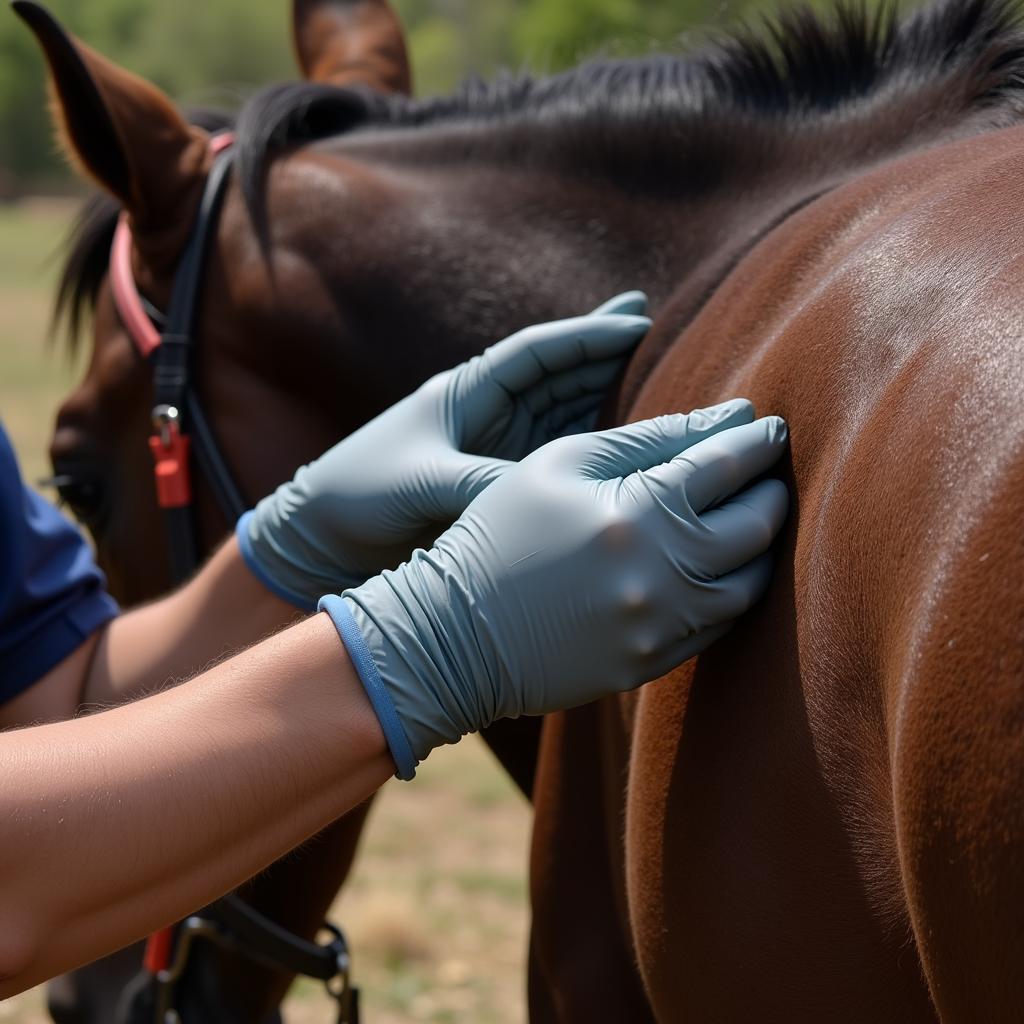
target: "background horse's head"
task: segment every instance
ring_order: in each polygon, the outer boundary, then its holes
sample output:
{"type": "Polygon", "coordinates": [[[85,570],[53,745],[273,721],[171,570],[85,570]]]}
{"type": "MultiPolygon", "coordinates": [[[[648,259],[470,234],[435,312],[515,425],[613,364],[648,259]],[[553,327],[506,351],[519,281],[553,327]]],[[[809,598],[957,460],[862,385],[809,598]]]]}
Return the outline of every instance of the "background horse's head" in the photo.
{"type": "MultiPolygon", "coordinates": [[[[42,8],[25,2],[16,6],[43,46],[51,74],[56,125],[65,150],[78,168],[104,190],[82,217],[62,285],[62,298],[76,322],[85,305],[92,305],[93,346],[86,376],[60,410],[51,453],[71,506],[90,527],[115,594],[128,605],[162,592],[169,583],[145,448],[151,393],[148,366],[135,350],[115,308],[107,280],[110,237],[119,207],[127,213],[133,237],[132,266],[141,293],[157,307],[166,307],[179,258],[190,233],[211,162],[210,129],[229,126],[230,118],[207,114],[190,123],[156,87],[119,68],[67,34],[42,8]]],[[[360,386],[342,393],[343,382],[360,380],[360,359],[314,256],[299,247],[321,218],[326,197],[316,182],[316,168],[305,167],[274,189],[273,233],[258,237],[235,187],[228,198],[209,258],[198,328],[204,398],[211,405],[245,495],[254,500],[292,472],[297,460],[309,459],[387,403],[360,386]]],[[[312,81],[381,92],[409,88],[410,74],[402,28],[386,2],[304,2],[293,5],[294,37],[299,64],[312,81]]],[[[364,189],[345,233],[333,243],[353,251],[352,236],[373,229],[373,195],[364,189]]],[[[199,482],[199,517],[206,550],[228,528],[199,482]]],[[[399,364],[393,395],[417,383],[399,364]]]]}

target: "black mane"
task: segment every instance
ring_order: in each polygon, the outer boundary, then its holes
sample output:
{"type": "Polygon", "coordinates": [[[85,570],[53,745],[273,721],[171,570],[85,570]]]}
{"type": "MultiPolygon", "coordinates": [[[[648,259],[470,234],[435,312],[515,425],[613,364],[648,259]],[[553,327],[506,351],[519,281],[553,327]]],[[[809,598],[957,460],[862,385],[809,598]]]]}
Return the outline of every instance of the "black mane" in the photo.
{"type": "Polygon", "coordinates": [[[1014,0],[937,0],[899,21],[894,0],[887,0],[872,14],[861,0],[840,0],[827,20],[806,7],[761,19],[760,27],[743,29],[718,39],[699,52],[683,56],[661,55],[632,60],[596,60],[550,78],[503,74],[488,84],[474,78],[451,96],[417,100],[307,83],[272,86],[251,99],[239,118],[239,174],[246,201],[257,225],[263,221],[263,180],[274,153],[292,145],[368,128],[456,124],[466,125],[523,124],[533,128],[556,127],[563,139],[569,131],[591,141],[628,139],[609,125],[635,135],[646,128],[679,128],[732,114],[793,122],[844,116],[860,101],[869,101],[890,87],[904,92],[957,76],[967,76],[961,93],[966,106],[1008,108],[1012,117],[1024,114],[1024,42],[1014,0]]]}
{"type": "MultiPolygon", "coordinates": [[[[552,78],[505,74],[488,83],[473,78],[450,96],[417,100],[313,83],[294,83],[270,87],[253,97],[241,111],[237,127],[237,174],[255,225],[264,224],[264,179],[271,159],[283,149],[347,132],[444,124],[482,127],[496,124],[529,127],[528,140],[555,135],[602,148],[605,158],[634,139],[701,125],[703,144],[713,146],[738,118],[767,120],[777,127],[839,119],[890,90],[902,93],[958,79],[950,93],[964,108],[991,109],[994,124],[1024,116],[1024,41],[1014,0],[939,0],[898,21],[895,0],[887,0],[872,14],[861,0],[840,0],[828,20],[807,9],[796,9],[718,39],[699,52],[683,56],[660,55],[634,60],[595,60],[552,78]]],[[[101,279],[103,269],[81,251],[102,242],[105,235],[88,216],[79,225],[61,284],[58,310],[69,310],[71,327],[101,279]]]]}

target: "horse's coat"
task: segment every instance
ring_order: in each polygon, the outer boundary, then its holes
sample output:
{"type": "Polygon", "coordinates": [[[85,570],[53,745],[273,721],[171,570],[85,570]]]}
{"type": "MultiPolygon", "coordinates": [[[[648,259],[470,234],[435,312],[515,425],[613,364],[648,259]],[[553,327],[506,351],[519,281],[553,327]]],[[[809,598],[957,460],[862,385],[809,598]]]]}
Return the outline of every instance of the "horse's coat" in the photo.
{"type": "MultiPolygon", "coordinates": [[[[770,597],[711,652],[637,694],[546,720],[536,776],[530,1007],[535,1021],[1015,1021],[1024,1006],[1024,878],[1022,605],[1024,458],[1020,191],[1023,42],[1004,2],[946,0],[896,28],[847,13],[835,32],[798,15],[771,45],[731,44],[698,58],[603,64],[546,82],[514,81],[431,104],[375,99],[323,86],[280,89],[252,103],[240,121],[240,179],[228,197],[207,285],[200,374],[220,435],[244,486],[257,495],[430,373],[529,322],[579,311],[630,284],[649,290],[659,316],[623,383],[616,419],[699,406],[740,392],[791,422],[794,511],[770,597]],[[253,434],[253,422],[273,423],[274,445],[253,434]]],[[[113,494],[97,531],[100,550],[126,594],[147,595],[156,581],[132,552],[159,545],[159,530],[139,514],[152,506],[144,441],[148,383],[100,285],[91,374],[62,411],[54,451],[59,468],[86,467],[113,494]]],[[[208,503],[202,519],[210,543],[224,528],[208,503]]],[[[150,269],[151,293],[158,301],[168,282],[150,269]]]]}
{"type": "MultiPolygon", "coordinates": [[[[546,881],[536,928],[543,944],[570,950],[579,923],[543,910],[611,889],[625,910],[622,941],[585,952],[595,977],[622,967],[621,946],[632,935],[646,991],[616,1019],[816,1021],[1012,1021],[1024,1009],[1021,781],[1024,774],[1024,532],[1024,350],[1024,250],[1019,219],[1024,128],[957,142],[889,165],[810,205],[765,239],[723,284],[661,361],[622,416],[630,420],[741,392],[790,422],[796,507],[770,595],[715,651],[629,698],[569,714],[547,726],[536,802],[546,881]],[[596,857],[581,871],[576,816],[559,812],[565,801],[593,800],[580,791],[623,796],[604,821],[604,848],[626,836],[619,870],[596,857]],[[581,757],[600,750],[601,772],[571,770],[581,757]]],[[[578,1020],[598,1010],[587,999],[538,1012],[538,1019],[578,1020]]]]}

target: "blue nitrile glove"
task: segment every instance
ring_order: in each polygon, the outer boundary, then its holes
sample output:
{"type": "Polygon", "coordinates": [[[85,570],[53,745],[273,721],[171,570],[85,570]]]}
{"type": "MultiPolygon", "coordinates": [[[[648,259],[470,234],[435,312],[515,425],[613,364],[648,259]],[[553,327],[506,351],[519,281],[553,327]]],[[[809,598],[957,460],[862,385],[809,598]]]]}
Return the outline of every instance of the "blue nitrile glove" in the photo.
{"type": "Polygon", "coordinates": [[[606,390],[651,323],[646,317],[631,314],[647,307],[642,292],[621,295],[588,316],[527,328],[459,367],[439,375],[310,464],[240,520],[235,531],[246,564],[273,592],[302,608],[313,609],[320,594],[357,585],[386,568],[401,564],[418,544],[427,545],[462,512],[475,496],[518,460],[554,438],[592,428],[606,390]]]}
{"type": "Polygon", "coordinates": [[[660,675],[707,647],[764,592],[772,568],[768,548],[787,514],[788,494],[781,481],[769,479],[736,493],[774,464],[786,447],[786,426],[777,416],[754,421],[751,403],[738,400],[686,415],[667,416],[608,431],[556,440],[527,458],[481,494],[430,550],[416,550],[408,563],[320,604],[335,621],[385,730],[401,778],[411,778],[415,764],[434,748],[505,717],[552,712],[631,688],[660,675]]]}

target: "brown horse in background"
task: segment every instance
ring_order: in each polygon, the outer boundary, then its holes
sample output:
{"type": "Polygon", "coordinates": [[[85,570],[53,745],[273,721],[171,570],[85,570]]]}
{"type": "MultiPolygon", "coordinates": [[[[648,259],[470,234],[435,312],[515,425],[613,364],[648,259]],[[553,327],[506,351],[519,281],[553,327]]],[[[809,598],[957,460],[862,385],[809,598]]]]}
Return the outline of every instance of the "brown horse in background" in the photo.
{"type": "MultiPolygon", "coordinates": [[[[238,125],[239,171],[227,197],[206,283],[200,375],[215,427],[249,494],[258,494],[433,371],[532,321],[577,312],[632,284],[649,290],[658,319],[621,386],[616,419],[672,411],[743,393],[790,420],[795,511],[770,596],[718,647],[637,694],[546,719],[536,770],[530,1013],[535,1021],[1012,1021],[1024,1008],[1024,664],[1022,660],[1024,457],[1021,231],[1015,222],[1024,131],[1024,40],[1007,2],[944,0],[900,22],[842,6],[831,24],[797,12],[772,28],[770,41],[738,36],[687,57],[597,63],[549,80],[507,79],[434,102],[386,98],[315,83],[270,90],[244,109],[238,125]]],[[[59,414],[54,466],[85,482],[99,548],[122,592],[141,598],[153,585],[138,551],[160,549],[144,445],[148,379],[112,315],[101,247],[80,246],[69,295],[97,294],[94,357],[85,383],[59,414]]],[[[132,107],[145,87],[88,58],[103,102],[83,111],[60,86],[71,58],[53,42],[49,54],[71,140],[101,182],[132,204],[88,149],[96,118],[132,107]]],[[[139,235],[136,272],[150,298],[165,303],[173,257],[168,214],[139,235]]],[[[128,161],[154,137],[185,154],[191,131],[162,104],[159,122],[123,119],[118,133],[128,161]]],[[[193,196],[204,168],[162,159],[159,194],[193,196]]],[[[133,188],[151,190],[150,172],[136,164],[133,188]]],[[[226,527],[207,506],[209,543],[226,527]]]]}

